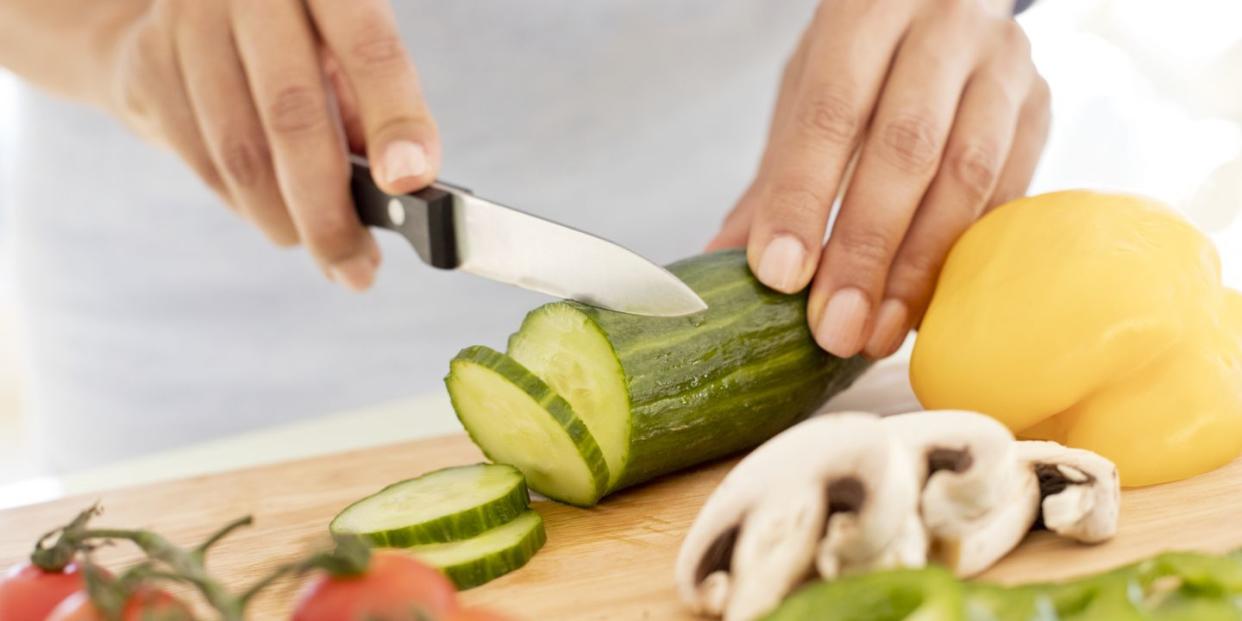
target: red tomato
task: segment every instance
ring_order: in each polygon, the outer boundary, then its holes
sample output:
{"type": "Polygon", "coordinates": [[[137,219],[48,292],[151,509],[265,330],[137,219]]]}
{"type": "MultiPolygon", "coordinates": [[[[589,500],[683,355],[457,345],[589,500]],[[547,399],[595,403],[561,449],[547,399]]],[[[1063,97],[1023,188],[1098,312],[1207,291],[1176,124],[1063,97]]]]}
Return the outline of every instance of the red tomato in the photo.
{"type": "Polygon", "coordinates": [[[372,555],[369,568],[365,573],[357,576],[334,576],[327,574],[317,575],[308,582],[300,594],[291,621],[439,621],[451,618],[459,609],[453,584],[440,572],[404,554],[379,552],[372,555]]]}
{"type": "MultiPolygon", "coordinates": [[[[138,588],[122,608],[121,621],[193,621],[192,613],[185,604],[172,595],[164,591],[151,588],[138,588]]],[[[46,621],[105,621],[103,616],[90,600],[86,592],[78,592],[64,601],[56,607],[46,621]]]]}
{"type": "Polygon", "coordinates": [[[61,572],[48,572],[28,562],[14,567],[0,579],[0,621],[44,621],[55,607],[68,597],[84,588],[83,576],[75,564],[70,564],[61,572]]]}
{"type": "Polygon", "coordinates": [[[505,616],[495,612],[484,609],[475,608],[473,609],[463,609],[455,615],[450,617],[447,621],[514,621],[509,617],[505,616]]]}

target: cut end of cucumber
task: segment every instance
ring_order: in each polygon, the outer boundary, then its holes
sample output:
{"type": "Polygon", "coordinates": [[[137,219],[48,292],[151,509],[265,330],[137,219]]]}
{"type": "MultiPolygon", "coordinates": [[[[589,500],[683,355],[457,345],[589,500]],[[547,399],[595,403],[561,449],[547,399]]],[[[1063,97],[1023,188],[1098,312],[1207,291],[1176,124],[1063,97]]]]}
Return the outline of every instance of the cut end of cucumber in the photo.
{"type": "Polygon", "coordinates": [[[347,507],[331,522],[330,529],[335,535],[361,535],[375,545],[394,547],[453,541],[472,537],[511,520],[527,509],[529,500],[523,475],[513,466],[494,464],[477,464],[442,469],[411,479],[396,483],[347,507]]]}
{"type": "Polygon", "coordinates": [[[511,521],[470,539],[454,542],[418,546],[408,549],[415,557],[439,569],[452,580],[459,589],[467,589],[483,584],[519,568],[528,562],[546,541],[546,534],[541,516],[533,510],[529,510],[511,521]]]}
{"type": "Polygon", "coordinates": [[[610,342],[594,321],[574,306],[563,303],[553,303],[542,306],[528,315],[519,330],[509,340],[508,355],[547,383],[572,406],[575,413],[584,423],[598,444],[610,471],[609,489],[615,484],[625,470],[629,454],[630,433],[629,396],[625,383],[625,376],[610,342]]]}
{"type": "Polygon", "coordinates": [[[609,478],[608,467],[594,438],[569,404],[544,382],[520,364],[503,354],[482,346],[464,349],[452,362],[446,383],[455,411],[473,440],[493,462],[513,465],[523,473],[530,488],[550,498],[575,505],[591,506],[604,494],[609,478]]]}

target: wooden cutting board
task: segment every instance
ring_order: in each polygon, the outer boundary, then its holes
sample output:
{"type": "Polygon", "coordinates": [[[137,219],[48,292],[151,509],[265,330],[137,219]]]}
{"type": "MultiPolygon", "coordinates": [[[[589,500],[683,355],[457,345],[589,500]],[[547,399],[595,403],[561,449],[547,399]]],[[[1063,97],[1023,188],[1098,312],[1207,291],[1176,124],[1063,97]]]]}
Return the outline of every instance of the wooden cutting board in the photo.
{"type": "MultiPolygon", "coordinates": [[[[21,560],[41,533],[68,520],[79,510],[99,499],[106,510],[98,525],[155,528],[180,544],[195,543],[232,518],[253,513],[257,524],[228,538],[213,552],[211,569],[233,585],[247,584],[277,565],[327,542],[326,525],[344,505],[389,483],[439,467],[480,461],[480,455],[464,436],[450,436],[233,472],[72,498],[0,512],[0,569],[21,560]]],[[[670,576],[680,540],[706,497],[731,465],[730,461],[674,476],[613,496],[597,508],[584,510],[541,501],[534,506],[546,519],[549,543],[525,568],[463,595],[468,602],[491,606],[531,621],[658,620],[691,619],[677,603],[670,576]]],[[[1035,533],[1021,547],[983,577],[1009,582],[1057,579],[1107,568],[1172,548],[1224,551],[1242,546],[1242,463],[1242,459],[1222,469],[1179,483],[1125,492],[1118,538],[1100,546],[1080,546],[1035,533]]],[[[297,585],[286,581],[258,602],[252,620],[285,620],[297,585]]],[[[119,548],[102,561],[123,561],[134,556],[119,548]]]]}

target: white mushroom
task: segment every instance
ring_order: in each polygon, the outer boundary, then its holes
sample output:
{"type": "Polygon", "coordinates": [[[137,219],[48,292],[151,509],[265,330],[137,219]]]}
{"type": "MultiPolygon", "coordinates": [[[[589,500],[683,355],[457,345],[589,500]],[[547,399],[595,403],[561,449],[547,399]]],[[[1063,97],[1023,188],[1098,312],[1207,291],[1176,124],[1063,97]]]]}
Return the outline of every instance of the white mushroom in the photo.
{"type": "Polygon", "coordinates": [[[916,477],[922,488],[921,510],[924,523],[934,533],[955,529],[960,522],[980,517],[1013,495],[1012,483],[1003,471],[1016,466],[1013,436],[1005,426],[996,420],[972,412],[953,410],[938,410],[885,417],[884,422],[912,453],[916,477]]]}
{"type": "Polygon", "coordinates": [[[1007,481],[1006,494],[1000,498],[1000,502],[988,512],[975,518],[943,524],[933,535],[933,552],[928,556],[950,569],[958,576],[969,577],[984,571],[1015,548],[1030,530],[1038,517],[1039,490],[1037,480],[1031,469],[1015,463],[998,472],[998,478],[1007,481]]]}
{"type": "Polygon", "coordinates": [[[1089,543],[1104,541],[1116,534],[1120,504],[1120,491],[1119,478],[1115,465],[1104,457],[1086,450],[1069,448],[1054,442],[1042,441],[1017,441],[1019,459],[1029,464],[1038,476],[1042,500],[1041,522],[1048,529],[1062,536],[1089,543]]]}
{"type": "Polygon", "coordinates": [[[928,541],[918,510],[918,485],[906,475],[912,467],[907,452],[890,438],[887,467],[882,478],[863,473],[831,482],[827,489],[828,508],[826,526],[822,532],[823,539],[818,548],[815,566],[820,576],[829,579],[844,573],[902,567],[920,567],[926,564],[928,541]]]}
{"type": "Polygon", "coordinates": [[[923,487],[920,503],[922,519],[932,543],[931,557],[961,576],[974,575],[989,567],[1019,544],[1038,516],[1039,491],[1033,470],[1017,459],[1013,435],[1002,423],[974,412],[943,410],[905,414],[886,418],[885,422],[911,451],[916,469],[914,475],[923,487]]]}
{"type": "Polygon", "coordinates": [[[883,557],[917,513],[917,493],[900,445],[891,438],[878,418],[870,414],[845,413],[811,419],[775,437],[742,460],[710,497],[691,528],[678,556],[676,576],[680,596],[699,613],[722,614],[729,620],[750,620],[770,610],[790,591],[810,575],[819,540],[819,561],[829,558],[841,568],[883,557]],[[853,513],[851,521],[832,521],[832,511],[853,513]]]}
{"type": "Polygon", "coordinates": [[[749,621],[770,612],[783,597],[815,572],[827,580],[849,572],[896,567],[920,567],[931,557],[965,577],[988,568],[1015,547],[1039,519],[1053,532],[1082,541],[1100,541],[1115,534],[1119,499],[1118,477],[1112,463],[1096,454],[1047,442],[1016,442],[1005,426],[981,414],[961,411],[933,411],[881,418],[860,412],[819,416],[777,435],[741,461],[706,502],[687,535],[677,560],[676,577],[680,597],[699,613],[724,616],[727,621],[749,621]]]}

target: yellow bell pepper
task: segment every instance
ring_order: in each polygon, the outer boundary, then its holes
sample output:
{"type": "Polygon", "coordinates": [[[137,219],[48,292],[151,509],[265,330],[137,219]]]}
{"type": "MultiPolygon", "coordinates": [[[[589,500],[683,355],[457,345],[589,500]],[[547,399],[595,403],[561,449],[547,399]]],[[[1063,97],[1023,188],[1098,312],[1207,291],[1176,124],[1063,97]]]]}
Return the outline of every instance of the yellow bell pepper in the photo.
{"type": "Polygon", "coordinates": [[[1097,452],[1117,463],[1123,486],[1141,486],[1186,478],[1216,468],[1242,454],[1242,295],[1221,285],[1219,258],[1210,240],[1174,212],[1155,202],[1136,197],[1069,191],[1021,199],[1001,206],[970,228],[951,249],[919,332],[909,374],[918,399],[929,409],[969,409],[993,415],[1022,437],[1051,440],[1097,452]]]}

